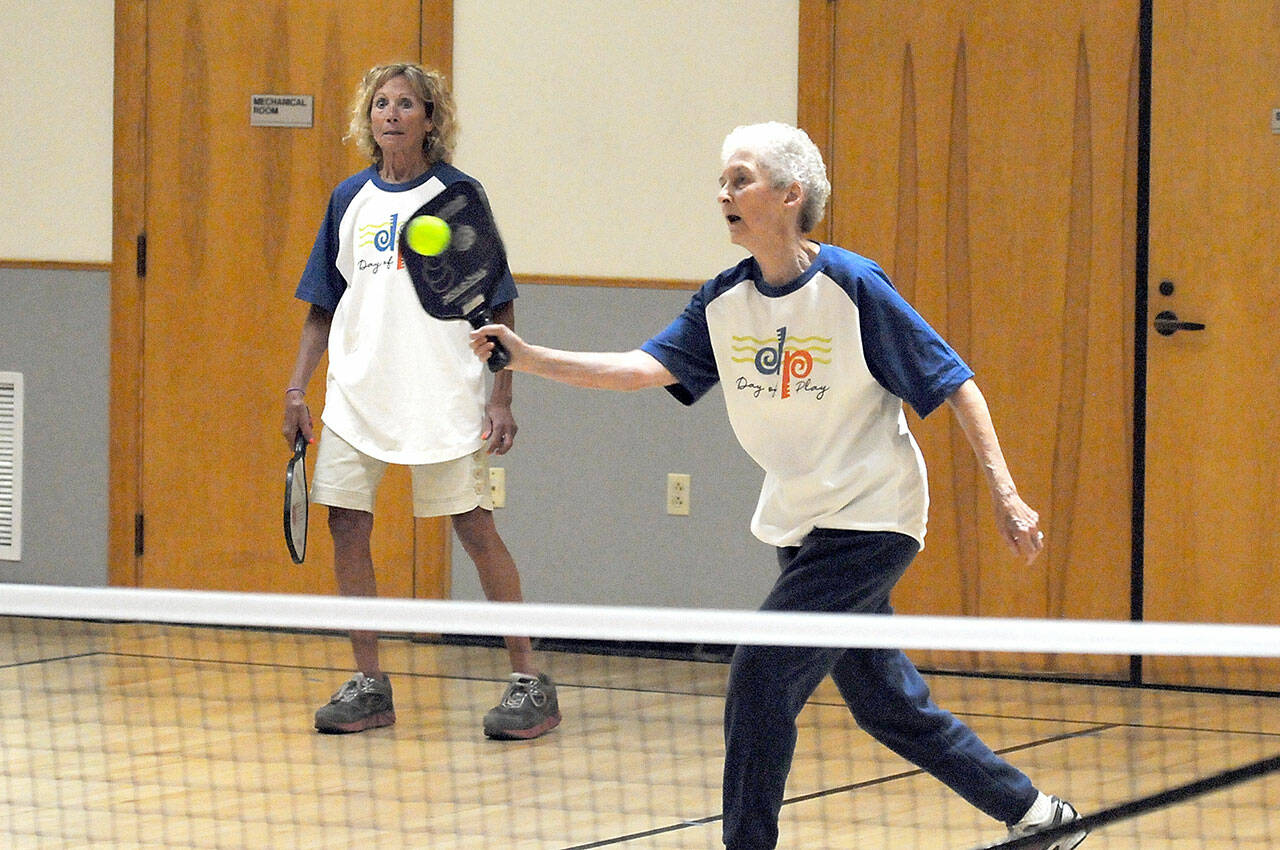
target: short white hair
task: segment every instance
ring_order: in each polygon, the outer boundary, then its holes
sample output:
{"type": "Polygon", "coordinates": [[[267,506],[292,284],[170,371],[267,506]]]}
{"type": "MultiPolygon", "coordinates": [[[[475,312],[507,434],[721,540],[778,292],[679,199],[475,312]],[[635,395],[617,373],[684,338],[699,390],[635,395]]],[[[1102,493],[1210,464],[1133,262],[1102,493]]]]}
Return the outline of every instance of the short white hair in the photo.
{"type": "Polygon", "coordinates": [[[737,152],[742,151],[753,155],[758,165],[772,178],[774,186],[780,188],[795,182],[801,186],[804,198],[798,222],[801,232],[810,233],[822,219],[830,192],[830,185],[821,153],[804,130],[781,122],[768,122],[738,126],[726,136],[721,151],[722,167],[737,152]]]}

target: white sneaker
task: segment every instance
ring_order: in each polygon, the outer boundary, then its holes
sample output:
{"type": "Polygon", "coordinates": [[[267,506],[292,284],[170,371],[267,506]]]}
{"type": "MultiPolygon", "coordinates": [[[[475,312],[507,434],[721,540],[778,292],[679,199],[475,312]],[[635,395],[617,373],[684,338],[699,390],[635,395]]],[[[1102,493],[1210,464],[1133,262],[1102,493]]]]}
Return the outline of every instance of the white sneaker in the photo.
{"type": "MultiPolygon", "coordinates": [[[[1029,824],[1020,822],[1010,827],[1009,836],[1014,839],[1033,835],[1072,823],[1080,818],[1078,812],[1067,802],[1055,796],[1050,797],[1051,812],[1047,818],[1029,824]]],[[[1072,850],[1080,845],[1088,835],[1087,828],[1073,831],[1056,831],[1050,836],[1046,836],[1043,842],[1031,842],[1019,844],[1019,850],[1072,850]]]]}

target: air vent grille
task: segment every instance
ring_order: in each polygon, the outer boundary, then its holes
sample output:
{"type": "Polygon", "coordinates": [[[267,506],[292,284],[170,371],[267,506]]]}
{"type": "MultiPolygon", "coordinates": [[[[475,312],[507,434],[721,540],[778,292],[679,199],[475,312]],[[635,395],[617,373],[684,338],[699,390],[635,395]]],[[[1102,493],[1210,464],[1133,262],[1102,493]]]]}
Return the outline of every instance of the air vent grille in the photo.
{"type": "Polygon", "coordinates": [[[21,555],[23,379],[20,373],[0,372],[0,560],[20,560],[21,555]]]}

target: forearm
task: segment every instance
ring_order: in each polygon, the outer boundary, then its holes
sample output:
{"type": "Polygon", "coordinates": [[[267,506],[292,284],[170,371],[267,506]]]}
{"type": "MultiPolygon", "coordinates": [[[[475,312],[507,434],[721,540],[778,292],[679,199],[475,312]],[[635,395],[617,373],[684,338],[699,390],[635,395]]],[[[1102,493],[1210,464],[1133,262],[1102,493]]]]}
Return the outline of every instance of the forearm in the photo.
{"type": "Polygon", "coordinates": [[[967,439],[994,495],[1001,498],[1016,494],[1016,488],[1002,452],[988,406],[983,395],[974,381],[970,378],[947,399],[967,439]]]}
{"type": "Polygon", "coordinates": [[[284,419],[282,429],[285,438],[291,444],[299,430],[309,441],[314,437],[312,417],[306,399],[306,389],[327,347],[332,315],[313,305],[309,309],[302,329],[297,356],[284,393],[284,419]]]}
{"type": "Polygon", "coordinates": [[[985,399],[973,380],[968,380],[947,399],[984,473],[992,493],[998,531],[1011,549],[1023,557],[1029,563],[1035,560],[1044,545],[1044,534],[1039,530],[1039,514],[1026,504],[1018,493],[1006,464],[985,399]]]}
{"type": "Polygon", "coordinates": [[[305,389],[327,348],[329,330],[332,316],[314,305],[310,308],[302,329],[298,352],[287,386],[291,388],[305,389]]]}
{"type": "Polygon", "coordinates": [[[513,376],[511,370],[503,369],[493,375],[492,385],[490,393],[490,403],[511,406],[513,399],[513,376]]]}
{"type": "Polygon", "coordinates": [[[575,386],[608,390],[629,391],[665,386],[676,382],[671,373],[650,355],[638,349],[626,352],[573,352],[526,344],[521,352],[521,356],[513,361],[512,368],[575,386]]]}
{"type": "MultiPolygon", "coordinates": [[[[494,374],[489,402],[509,406],[513,403],[513,373],[508,369],[504,369],[494,374]]],[[[515,326],[515,313],[513,301],[508,301],[497,308],[494,312],[494,322],[504,325],[514,330],[515,326]]]]}
{"type": "Polygon", "coordinates": [[[639,349],[623,352],[575,352],[529,344],[519,337],[508,324],[495,317],[495,322],[473,331],[471,335],[471,347],[480,359],[487,360],[499,340],[508,350],[511,358],[506,370],[525,372],[578,387],[626,391],[665,386],[677,383],[675,377],[652,356],[639,349]]]}

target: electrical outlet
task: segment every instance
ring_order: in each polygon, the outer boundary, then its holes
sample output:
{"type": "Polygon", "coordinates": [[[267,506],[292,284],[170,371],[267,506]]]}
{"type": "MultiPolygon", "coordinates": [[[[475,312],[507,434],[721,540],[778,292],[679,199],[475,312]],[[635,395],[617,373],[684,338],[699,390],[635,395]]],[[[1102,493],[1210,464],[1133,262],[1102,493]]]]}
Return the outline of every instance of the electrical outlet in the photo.
{"type": "Polygon", "coordinates": [[[668,473],[667,478],[667,514],[672,515],[679,515],[686,516],[690,515],[691,478],[689,474],[668,473]]]}
{"type": "Polygon", "coordinates": [[[489,471],[489,480],[491,497],[494,508],[501,508],[505,507],[506,498],[505,481],[505,469],[500,467],[491,467],[489,471]]]}

